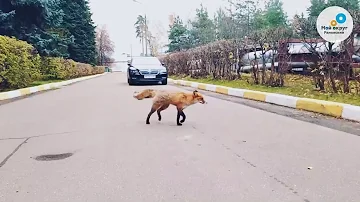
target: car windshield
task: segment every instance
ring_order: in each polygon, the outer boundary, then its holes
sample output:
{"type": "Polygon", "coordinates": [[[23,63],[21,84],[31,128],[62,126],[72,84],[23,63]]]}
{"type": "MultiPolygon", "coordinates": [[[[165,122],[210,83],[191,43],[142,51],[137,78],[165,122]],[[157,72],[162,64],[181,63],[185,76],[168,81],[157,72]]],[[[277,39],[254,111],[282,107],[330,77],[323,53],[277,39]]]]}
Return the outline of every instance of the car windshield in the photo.
{"type": "Polygon", "coordinates": [[[161,65],[160,61],[155,57],[140,57],[138,58],[133,58],[132,64],[135,65],[161,65]]]}

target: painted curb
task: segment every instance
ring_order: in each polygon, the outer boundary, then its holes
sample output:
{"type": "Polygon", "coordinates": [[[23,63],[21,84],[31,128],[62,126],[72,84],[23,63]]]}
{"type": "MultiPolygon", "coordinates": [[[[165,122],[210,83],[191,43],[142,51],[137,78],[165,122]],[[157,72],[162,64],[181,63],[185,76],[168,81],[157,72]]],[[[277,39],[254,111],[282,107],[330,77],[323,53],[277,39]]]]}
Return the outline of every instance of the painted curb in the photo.
{"type": "Polygon", "coordinates": [[[259,101],[292,108],[302,110],[314,112],[323,114],[339,118],[360,122],[360,107],[352,105],[334,102],[313,99],[290,96],[279,94],[262,92],[228,87],[209,84],[193,82],[181,80],[175,80],[169,78],[168,81],[173,84],[196,88],[199,89],[218,93],[228,95],[259,101]]]}
{"type": "Polygon", "coordinates": [[[106,71],[105,73],[101,74],[94,75],[82,77],[74,79],[64,81],[53,83],[45,84],[37,86],[19,89],[11,91],[5,92],[0,93],[0,101],[14,98],[26,95],[32,94],[38,92],[57,88],[81,81],[86,80],[97,77],[101,76],[107,73],[106,71]]]}

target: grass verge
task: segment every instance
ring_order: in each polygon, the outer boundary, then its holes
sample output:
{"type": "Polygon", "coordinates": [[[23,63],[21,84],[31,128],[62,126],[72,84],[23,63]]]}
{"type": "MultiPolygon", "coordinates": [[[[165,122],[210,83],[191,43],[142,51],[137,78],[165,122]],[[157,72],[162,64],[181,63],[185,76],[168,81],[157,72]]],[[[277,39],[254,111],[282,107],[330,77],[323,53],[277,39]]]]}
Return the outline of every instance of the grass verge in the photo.
{"type": "Polygon", "coordinates": [[[31,84],[29,87],[32,87],[46,84],[59,82],[66,81],[64,80],[49,80],[45,81],[35,81],[32,83],[31,84]]]}
{"type": "MultiPolygon", "coordinates": [[[[242,79],[230,81],[226,80],[215,80],[209,77],[207,78],[196,79],[188,77],[178,76],[170,76],[170,78],[174,79],[191,81],[209,84],[220,85],[235,88],[245,89],[287,95],[305,98],[309,98],[337,102],[355,105],[360,106],[360,95],[354,92],[349,94],[343,93],[321,92],[315,89],[312,78],[299,75],[286,75],[285,80],[285,87],[271,87],[259,85],[252,84],[251,80],[251,76],[248,74],[242,74],[242,79]]],[[[351,82],[351,86],[353,87],[358,84],[351,82]]]]}

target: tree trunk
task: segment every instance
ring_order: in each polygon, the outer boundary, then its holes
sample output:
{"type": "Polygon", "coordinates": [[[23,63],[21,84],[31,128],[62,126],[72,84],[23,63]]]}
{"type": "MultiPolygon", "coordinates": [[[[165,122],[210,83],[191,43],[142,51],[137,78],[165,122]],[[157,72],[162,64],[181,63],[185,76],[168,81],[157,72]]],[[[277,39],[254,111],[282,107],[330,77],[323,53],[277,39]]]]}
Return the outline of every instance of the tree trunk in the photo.
{"type": "Polygon", "coordinates": [[[148,34],[147,21],[146,14],[145,17],[145,56],[149,55],[148,54],[148,34]]]}
{"type": "Polygon", "coordinates": [[[264,47],[260,47],[262,48],[262,75],[261,84],[264,85],[265,85],[266,81],[265,82],[266,70],[265,55],[263,54],[265,54],[263,48],[264,47]]]}
{"type": "Polygon", "coordinates": [[[349,64],[345,64],[344,70],[345,69],[344,75],[343,79],[344,77],[343,84],[343,89],[344,93],[350,93],[350,88],[349,84],[350,78],[350,70],[351,66],[349,64]]]}
{"type": "Polygon", "coordinates": [[[144,37],[143,33],[141,37],[142,49],[142,55],[144,55],[144,37]]]}
{"type": "Polygon", "coordinates": [[[330,43],[329,41],[329,50],[326,57],[326,63],[327,69],[329,73],[329,77],[333,92],[336,93],[338,92],[335,81],[335,70],[333,62],[332,64],[333,59],[332,61],[333,56],[332,55],[332,51],[333,43],[330,43]]]}
{"type": "Polygon", "coordinates": [[[148,44],[146,39],[145,41],[145,56],[149,55],[148,54],[148,44]]]}
{"type": "Polygon", "coordinates": [[[275,66],[274,62],[275,64],[274,58],[274,54],[272,54],[271,63],[271,69],[269,81],[270,85],[274,85],[275,82],[274,79],[275,66]]]}
{"type": "Polygon", "coordinates": [[[329,70],[329,77],[331,84],[332,89],[334,93],[337,93],[338,92],[335,81],[335,78],[333,65],[332,64],[329,70]]]}
{"type": "Polygon", "coordinates": [[[320,91],[325,91],[325,80],[323,76],[321,76],[318,80],[319,87],[320,91]]]}

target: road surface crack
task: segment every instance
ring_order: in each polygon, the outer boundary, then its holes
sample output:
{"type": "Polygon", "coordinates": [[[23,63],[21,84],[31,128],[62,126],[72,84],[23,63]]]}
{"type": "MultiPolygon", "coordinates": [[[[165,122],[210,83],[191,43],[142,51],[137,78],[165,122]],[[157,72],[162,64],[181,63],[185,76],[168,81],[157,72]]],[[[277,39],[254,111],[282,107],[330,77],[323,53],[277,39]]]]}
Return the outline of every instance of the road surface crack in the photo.
{"type": "Polygon", "coordinates": [[[0,138],[0,141],[11,140],[18,140],[30,138],[35,138],[49,136],[57,135],[68,134],[76,132],[79,132],[77,131],[67,131],[67,132],[51,133],[50,133],[39,135],[32,136],[12,138],[0,138]]]}
{"type": "MultiPolygon", "coordinates": [[[[297,191],[284,182],[279,179],[274,175],[272,175],[259,167],[253,163],[247,160],[247,159],[236,152],[228,146],[224,144],[219,142],[223,148],[224,148],[237,157],[243,161],[247,164],[254,168],[260,169],[263,173],[263,174],[269,178],[270,178],[278,183],[282,186],[289,190],[290,192],[299,197],[301,197],[297,191]]],[[[192,126],[193,129],[202,134],[206,134],[205,133],[194,126],[192,126]]],[[[210,138],[216,142],[218,142],[218,141],[217,137],[210,138]]],[[[309,202],[311,201],[303,197],[303,201],[305,202],[309,202]]],[[[247,141],[242,141],[245,142],[247,141]]]]}
{"type": "MultiPolygon", "coordinates": [[[[236,152],[228,146],[222,143],[220,143],[223,148],[224,148],[237,157],[243,161],[247,164],[254,168],[257,168],[261,170],[265,176],[266,176],[272,179],[278,183],[282,186],[288,189],[290,192],[299,197],[301,197],[297,191],[284,182],[279,179],[274,175],[272,175],[263,170],[253,163],[248,160],[244,157],[240,155],[240,154],[236,152]]],[[[202,134],[204,134],[204,132],[200,130],[193,126],[193,128],[202,134]]],[[[311,201],[303,197],[303,201],[305,202],[309,202],[311,201]]],[[[217,138],[215,137],[211,138],[216,142],[217,142],[217,138]]],[[[244,141],[242,142],[247,142],[245,141],[244,141]]]]}
{"type": "Polygon", "coordinates": [[[46,134],[33,136],[20,138],[8,138],[0,139],[1,140],[9,140],[22,139],[26,139],[16,147],[13,151],[13,152],[8,155],[0,164],[0,168],[4,166],[11,157],[20,149],[23,144],[27,143],[27,141],[33,138],[37,138],[42,137],[56,135],[69,134],[77,131],[72,131],[68,132],[52,133],[46,134]]]}
{"type": "Polygon", "coordinates": [[[0,164],[0,168],[4,166],[9,159],[18,151],[23,144],[27,143],[27,141],[31,138],[26,138],[23,142],[16,147],[14,151],[7,156],[0,164]]]}
{"type": "MultiPolygon", "coordinates": [[[[243,157],[239,154],[231,149],[231,148],[224,144],[221,144],[221,146],[225,148],[225,149],[229,151],[234,155],[236,156],[247,164],[254,168],[258,168],[258,169],[262,170],[263,174],[270,178],[274,180],[278,183],[282,185],[284,187],[288,189],[289,189],[289,191],[296,195],[300,197],[299,193],[287,184],[279,179],[274,175],[272,175],[268,173],[260,168],[259,168],[254,164],[243,157]]],[[[303,199],[305,202],[309,202],[311,201],[305,198],[303,199]]]]}

